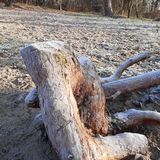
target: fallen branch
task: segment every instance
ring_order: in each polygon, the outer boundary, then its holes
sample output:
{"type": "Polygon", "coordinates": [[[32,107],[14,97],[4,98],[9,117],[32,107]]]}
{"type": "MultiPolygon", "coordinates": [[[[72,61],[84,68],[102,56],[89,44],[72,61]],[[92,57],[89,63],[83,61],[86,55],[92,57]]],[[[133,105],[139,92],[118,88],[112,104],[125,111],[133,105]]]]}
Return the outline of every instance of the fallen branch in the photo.
{"type": "Polygon", "coordinates": [[[132,126],[132,127],[136,125],[138,125],[144,123],[148,124],[151,123],[160,124],[160,113],[159,113],[155,111],[144,111],[133,109],[129,109],[128,111],[124,112],[122,112],[114,114],[114,118],[118,120],[120,124],[121,123],[122,123],[126,126],[132,126]]]}
{"type": "Polygon", "coordinates": [[[144,60],[148,58],[149,58],[151,53],[149,52],[144,52],[146,53],[138,54],[128,59],[120,65],[116,72],[112,76],[108,77],[101,78],[101,82],[102,84],[105,83],[114,81],[119,79],[124,71],[125,70],[132,65],[139,62],[140,61],[144,60]]]}
{"type": "Polygon", "coordinates": [[[103,90],[104,88],[105,96],[108,97],[109,97],[113,95],[118,92],[120,92],[122,94],[135,91],[138,90],[149,88],[158,85],[160,85],[160,70],[156,70],[158,71],[154,71],[150,72],[140,75],[129,78],[127,78],[111,82],[102,84],[103,90]]]}

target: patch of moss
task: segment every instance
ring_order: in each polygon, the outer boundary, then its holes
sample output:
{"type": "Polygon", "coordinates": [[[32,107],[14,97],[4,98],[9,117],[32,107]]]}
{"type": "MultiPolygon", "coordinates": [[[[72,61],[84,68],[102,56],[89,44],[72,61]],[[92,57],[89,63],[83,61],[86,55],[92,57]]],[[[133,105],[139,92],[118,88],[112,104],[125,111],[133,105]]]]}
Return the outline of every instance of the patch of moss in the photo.
{"type": "Polygon", "coordinates": [[[59,61],[61,65],[63,65],[67,63],[66,54],[66,52],[62,51],[64,52],[58,52],[58,54],[56,54],[56,59],[57,57],[58,63],[59,61]]]}

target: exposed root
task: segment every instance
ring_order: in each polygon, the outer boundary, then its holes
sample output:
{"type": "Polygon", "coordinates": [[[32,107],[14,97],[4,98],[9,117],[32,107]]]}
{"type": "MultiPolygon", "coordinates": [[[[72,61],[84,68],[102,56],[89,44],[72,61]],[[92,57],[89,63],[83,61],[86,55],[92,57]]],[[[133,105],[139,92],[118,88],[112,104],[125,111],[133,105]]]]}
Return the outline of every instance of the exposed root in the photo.
{"type": "Polygon", "coordinates": [[[133,109],[129,109],[128,111],[124,112],[122,112],[114,114],[115,119],[126,126],[134,126],[139,124],[146,123],[147,121],[147,125],[149,123],[160,124],[160,113],[155,111],[144,111],[133,109]]]}
{"type": "Polygon", "coordinates": [[[140,75],[129,78],[118,80],[102,84],[103,90],[104,88],[105,96],[108,97],[109,97],[113,95],[114,94],[119,91],[122,94],[135,91],[138,90],[145,89],[156,86],[156,85],[160,85],[160,70],[156,70],[158,71],[154,71],[150,72],[140,75]]]}
{"type": "Polygon", "coordinates": [[[115,136],[109,136],[105,137],[99,136],[98,137],[90,135],[87,128],[84,124],[80,117],[77,100],[74,95],[75,90],[78,96],[85,91],[89,91],[82,99],[86,102],[81,104],[87,107],[92,104],[90,112],[84,107],[84,113],[88,116],[90,121],[94,123],[94,128],[102,127],[101,131],[106,124],[105,121],[101,121],[105,113],[103,97],[104,97],[103,90],[96,75],[92,73],[90,76],[80,76],[89,72],[84,72],[85,68],[77,60],[74,54],[73,55],[62,42],[57,42],[53,41],[49,42],[37,43],[29,46],[21,51],[25,63],[28,71],[36,85],[38,89],[38,94],[41,108],[42,118],[49,138],[60,159],[65,160],[75,159],[82,160],[119,160],[130,155],[139,154],[146,155],[148,148],[148,142],[146,137],[140,134],[128,133],[119,134],[115,136]],[[85,85],[81,90],[78,85],[85,85]],[[100,101],[102,104],[98,105],[100,101]],[[88,83],[85,83],[87,79],[88,83]],[[91,86],[89,83],[93,83],[91,86]],[[102,95],[102,98],[98,97],[102,95]]]}
{"type": "Polygon", "coordinates": [[[103,137],[103,143],[108,147],[106,147],[108,151],[108,159],[111,160],[119,160],[123,158],[127,157],[131,155],[141,154],[143,155],[147,155],[148,147],[148,142],[147,138],[143,135],[134,133],[122,133],[114,136],[111,136],[103,137]]]}
{"type": "Polygon", "coordinates": [[[119,79],[122,75],[122,74],[124,71],[125,70],[132,65],[139,62],[140,61],[144,60],[148,58],[149,58],[151,53],[149,52],[144,52],[146,53],[138,54],[128,59],[120,65],[116,72],[112,76],[108,77],[101,78],[101,82],[102,84],[105,83],[114,81],[119,79]]]}
{"type": "MultiPolygon", "coordinates": [[[[129,133],[125,132],[125,133],[118,134],[113,136],[109,136],[105,137],[98,135],[97,136],[95,140],[101,143],[100,147],[102,144],[105,152],[107,153],[108,159],[109,160],[119,160],[123,158],[138,157],[136,156],[146,157],[146,156],[148,152],[148,142],[147,138],[143,135],[135,133],[129,133]]],[[[42,114],[40,113],[38,113],[35,117],[32,123],[32,124],[37,130],[41,131],[42,138],[46,138],[47,136],[46,132],[42,118],[42,114]]]]}

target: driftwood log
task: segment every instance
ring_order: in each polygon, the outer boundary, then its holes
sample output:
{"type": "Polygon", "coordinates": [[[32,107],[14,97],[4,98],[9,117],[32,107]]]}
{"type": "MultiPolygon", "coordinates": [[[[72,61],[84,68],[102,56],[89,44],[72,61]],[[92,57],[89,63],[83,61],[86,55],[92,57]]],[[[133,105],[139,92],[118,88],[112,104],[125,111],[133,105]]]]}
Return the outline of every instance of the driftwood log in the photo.
{"type": "MultiPolygon", "coordinates": [[[[143,135],[132,133],[124,133],[113,136],[106,136],[108,131],[108,116],[105,111],[105,95],[110,96],[116,92],[125,93],[121,90],[117,89],[107,93],[108,88],[106,83],[100,79],[95,70],[94,66],[90,60],[84,57],[77,58],[68,48],[63,42],[57,41],[49,41],[51,42],[35,43],[21,50],[21,53],[28,71],[32,78],[37,88],[36,90],[33,90],[29,97],[37,97],[31,95],[38,95],[41,111],[43,121],[49,138],[55,151],[56,151],[61,160],[68,160],[72,159],[77,160],[119,160],[130,155],[140,154],[145,155],[147,154],[148,144],[147,138],[143,135]]],[[[160,71],[149,73],[155,75],[154,78],[150,77],[148,78],[152,84],[146,86],[152,86],[160,84],[160,71]]],[[[133,77],[133,81],[142,80],[142,77],[133,77]]],[[[141,85],[136,87],[129,91],[137,90],[141,85]]],[[[108,83],[116,84],[117,86],[118,81],[114,81],[108,83]]],[[[126,80],[121,82],[122,84],[126,82],[126,80]]]]}

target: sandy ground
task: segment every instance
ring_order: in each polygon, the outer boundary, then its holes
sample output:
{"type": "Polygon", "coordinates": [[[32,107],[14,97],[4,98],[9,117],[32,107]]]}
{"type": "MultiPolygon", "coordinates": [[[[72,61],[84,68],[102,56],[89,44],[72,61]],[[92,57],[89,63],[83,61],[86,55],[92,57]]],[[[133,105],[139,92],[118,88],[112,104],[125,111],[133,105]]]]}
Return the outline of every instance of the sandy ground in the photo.
{"type": "MultiPolygon", "coordinates": [[[[83,54],[91,58],[95,64],[100,75],[102,76],[111,75],[122,61],[137,53],[145,51],[150,51],[154,52],[151,58],[142,63],[140,63],[129,68],[124,74],[124,76],[130,76],[153,70],[160,69],[160,23],[147,20],[125,19],[115,19],[92,15],[63,12],[56,12],[30,11],[19,9],[14,9],[8,10],[4,9],[0,9],[0,156],[2,160],[56,160],[56,157],[47,139],[41,135],[41,131],[33,127],[32,122],[35,115],[39,110],[35,109],[27,108],[24,103],[24,98],[26,94],[34,85],[29,75],[28,75],[20,54],[19,53],[19,49],[31,43],[39,41],[56,40],[61,40],[67,43],[75,54],[83,54]]],[[[141,92],[134,93],[126,96],[122,96],[113,102],[108,102],[107,108],[110,114],[131,108],[155,110],[160,111],[160,101],[153,102],[148,102],[143,105],[139,105],[140,100],[141,101],[151,94],[151,92],[158,88],[152,88],[152,89],[141,92]]],[[[148,138],[150,143],[150,154],[152,160],[158,160],[160,157],[160,126],[141,126],[129,131],[145,134],[148,138]]]]}

